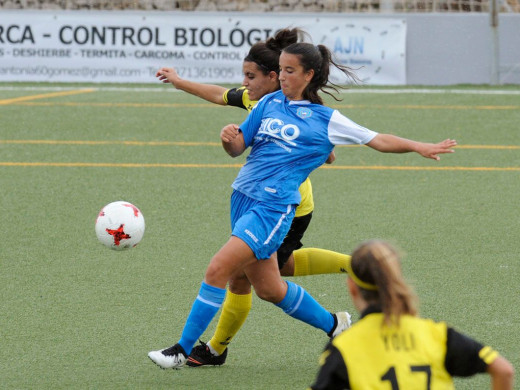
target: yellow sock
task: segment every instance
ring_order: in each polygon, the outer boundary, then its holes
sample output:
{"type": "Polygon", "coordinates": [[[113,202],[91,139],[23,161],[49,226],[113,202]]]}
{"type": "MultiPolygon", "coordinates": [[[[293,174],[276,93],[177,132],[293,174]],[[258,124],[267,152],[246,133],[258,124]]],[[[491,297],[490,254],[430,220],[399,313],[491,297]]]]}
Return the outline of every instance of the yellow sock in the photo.
{"type": "Polygon", "coordinates": [[[233,293],[228,290],[226,296],[215,332],[213,336],[208,343],[218,354],[222,354],[245,321],[252,306],[252,292],[245,295],[238,295],[233,293]]]}
{"type": "Polygon", "coordinates": [[[318,248],[304,248],[293,251],[294,261],[294,276],[302,276],[322,274],[341,273],[346,273],[346,265],[350,262],[351,256],[340,253],[318,248]]]}

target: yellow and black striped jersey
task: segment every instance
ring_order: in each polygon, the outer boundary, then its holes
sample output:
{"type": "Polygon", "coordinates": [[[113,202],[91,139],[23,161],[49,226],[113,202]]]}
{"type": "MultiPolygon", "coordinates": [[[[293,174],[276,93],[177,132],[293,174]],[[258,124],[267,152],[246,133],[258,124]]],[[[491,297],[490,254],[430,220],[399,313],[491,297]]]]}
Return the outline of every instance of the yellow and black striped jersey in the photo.
{"type": "Polygon", "coordinates": [[[447,326],[445,322],[438,322],[409,315],[401,316],[399,326],[383,326],[383,314],[370,307],[358,322],[349,329],[332,340],[327,346],[320,359],[320,370],[312,390],[329,389],[400,390],[406,389],[423,390],[454,389],[452,376],[469,376],[486,371],[487,365],[492,363],[498,355],[496,351],[479,343],[447,326]]]}
{"type": "MultiPolygon", "coordinates": [[[[227,105],[241,108],[250,112],[256,104],[258,102],[250,100],[248,92],[245,87],[231,88],[224,92],[223,99],[227,105]]],[[[309,177],[300,185],[299,190],[301,197],[301,201],[295,212],[295,217],[299,217],[307,215],[313,211],[314,207],[312,187],[309,177]]]]}

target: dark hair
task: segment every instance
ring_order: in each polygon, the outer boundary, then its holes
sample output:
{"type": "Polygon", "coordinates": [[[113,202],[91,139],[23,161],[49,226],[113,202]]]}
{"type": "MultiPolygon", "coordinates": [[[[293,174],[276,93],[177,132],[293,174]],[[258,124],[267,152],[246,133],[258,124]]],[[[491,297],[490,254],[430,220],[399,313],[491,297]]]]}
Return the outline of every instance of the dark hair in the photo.
{"type": "Polygon", "coordinates": [[[412,289],[405,281],[401,273],[400,256],[397,250],[387,242],[379,240],[372,240],[362,244],[353,252],[351,262],[351,269],[357,278],[363,282],[372,285],[376,285],[375,289],[366,289],[358,285],[363,299],[368,303],[380,305],[384,315],[384,322],[388,324],[395,323],[399,324],[399,317],[403,314],[417,315],[417,299],[412,289]]]}
{"type": "Polygon", "coordinates": [[[256,63],[265,76],[272,71],[279,73],[279,57],[283,48],[297,42],[305,33],[300,28],[286,29],[278,30],[274,37],[270,37],[264,42],[258,42],[252,46],[244,60],[244,61],[256,63]]]}
{"type": "Polygon", "coordinates": [[[306,88],[303,92],[303,98],[317,104],[323,104],[323,100],[318,93],[320,90],[332,97],[337,101],[341,100],[326,89],[331,89],[337,93],[339,88],[344,88],[329,81],[330,69],[330,65],[333,65],[345,74],[351,82],[356,83],[360,81],[351,68],[337,63],[332,58],[332,54],[326,46],[322,45],[314,45],[310,43],[299,42],[290,45],[282,50],[283,52],[299,56],[300,62],[306,72],[314,69],[314,76],[306,88]]]}

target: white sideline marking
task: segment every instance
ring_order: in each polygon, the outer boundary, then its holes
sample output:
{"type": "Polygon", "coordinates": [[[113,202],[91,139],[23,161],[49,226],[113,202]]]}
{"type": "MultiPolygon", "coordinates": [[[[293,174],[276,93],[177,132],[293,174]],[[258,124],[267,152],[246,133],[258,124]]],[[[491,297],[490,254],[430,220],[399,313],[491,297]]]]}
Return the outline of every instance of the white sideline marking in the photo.
{"type": "MultiPolygon", "coordinates": [[[[403,88],[381,89],[368,88],[366,89],[353,89],[341,91],[341,94],[357,93],[376,94],[395,94],[399,93],[428,94],[459,94],[492,95],[520,95],[520,90],[505,90],[497,89],[487,90],[471,89],[467,90],[463,89],[445,89],[403,88]]],[[[63,87],[41,86],[28,87],[20,86],[0,86],[0,91],[63,91],[83,89],[90,89],[96,91],[106,91],[137,92],[173,93],[184,92],[171,87],[165,86],[164,88],[156,87],[157,88],[147,87],[96,87],[91,85],[89,86],[79,86],[63,87]]]]}

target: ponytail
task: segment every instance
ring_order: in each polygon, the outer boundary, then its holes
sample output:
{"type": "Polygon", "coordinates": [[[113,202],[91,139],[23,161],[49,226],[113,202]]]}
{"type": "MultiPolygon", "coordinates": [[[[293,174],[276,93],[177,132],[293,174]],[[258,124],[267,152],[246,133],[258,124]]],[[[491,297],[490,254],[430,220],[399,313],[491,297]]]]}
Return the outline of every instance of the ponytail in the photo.
{"type": "Polygon", "coordinates": [[[332,55],[329,49],[325,46],[320,44],[316,46],[310,43],[304,43],[303,42],[293,44],[282,50],[289,54],[298,55],[300,58],[300,62],[306,72],[312,69],[314,72],[314,76],[303,92],[303,98],[310,101],[310,102],[323,105],[323,101],[319,94],[319,90],[333,98],[337,101],[341,101],[333,93],[329,92],[329,88],[337,94],[342,87],[333,83],[329,80],[330,74],[330,69],[331,65],[343,72],[352,83],[356,84],[360,81],[351,68],[337,63],[332,59],[332,55]]]}

